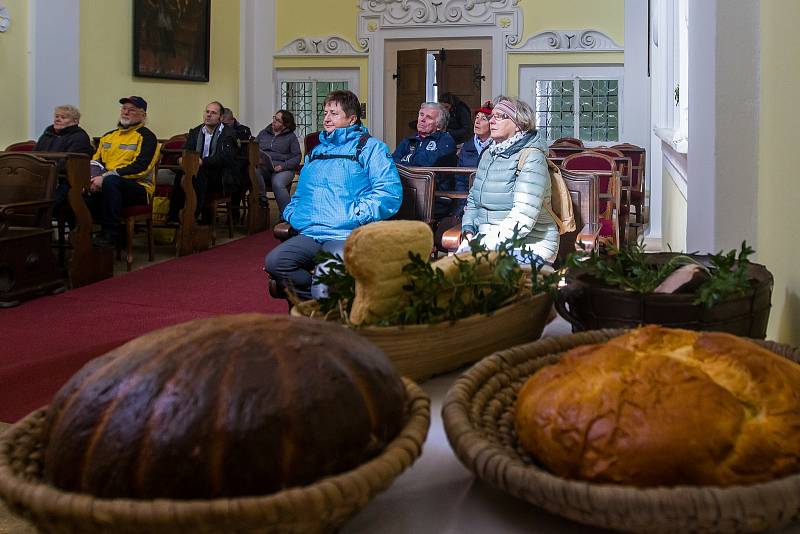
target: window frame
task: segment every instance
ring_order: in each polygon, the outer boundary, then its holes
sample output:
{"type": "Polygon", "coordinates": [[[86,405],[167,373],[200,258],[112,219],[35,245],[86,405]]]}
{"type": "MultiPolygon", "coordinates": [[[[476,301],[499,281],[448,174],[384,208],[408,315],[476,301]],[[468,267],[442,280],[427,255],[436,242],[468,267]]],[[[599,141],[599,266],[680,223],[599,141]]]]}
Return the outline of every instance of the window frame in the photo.
{"type": "MultiPolygon", "coordinates": [[[[298,82],[306,83],[310,82],[314,84],[312,91],[312,105],[315,105],[317,96],[316,92],[318,83],[343,82],[347,83],[349,90],[359,95],[359,81],[360,70],[356,68],[324,69],[280,68],[275,70],[275,96],[274,111],[281,109],[281,85],[285,83],[298,82]]],[[[317,125],[316,130],[312,122],[312,132],[321,131],[323,125],[317,125]]],[[[316,112],[311,115],[314,122],[318,121],[316,112]]],[[[299,137],[304,137],[297,132],[299,137]]]]}
{"type": "MultiPolygon", "coordinates": [[[[580,120],[579,103],[580,93],[579,86],[581,80],[616,80],[618,84],[618,141],[583,141],[586,147],[597,146],[611,143],[615,144],[623,142],[624,136],[624,66],[620,64],[606,64],[588,65],[582,64],[580,65],[530,65],[522,66],[520,70],[520,83],[522,98],[534,108],[536,103],[535,85],[537,81],[556,81],[573,80],[575,89],[573,114],[574,118],[574,131],[576,138],[580,138],[580,120]]],[[[556,139],[548,139],[549,143],[556,139]]]]}

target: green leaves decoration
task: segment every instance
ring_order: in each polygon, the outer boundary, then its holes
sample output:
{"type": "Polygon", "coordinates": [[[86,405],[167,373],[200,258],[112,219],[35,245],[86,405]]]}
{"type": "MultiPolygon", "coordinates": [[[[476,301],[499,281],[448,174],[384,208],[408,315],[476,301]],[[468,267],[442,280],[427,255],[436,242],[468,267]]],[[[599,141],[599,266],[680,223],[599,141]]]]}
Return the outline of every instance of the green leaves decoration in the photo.
{"type": "MultiPolygon", "coordinates": [[[[490,251],[483,245],[479,236],[470,242],[471,261],[456,256],[454,260],[458,268],[456,276],[447,277],[443,271],[418,255],[409,253],[409,263],[402,269],[408,276],[408,282],[404,287],[405,297],[392,315],[376,324],[382,326],[397,325],[430,324],[446,321],[454,321],[477,313],[488,314],[526,295],[546,291],[555,293],[560,276],[556,273],[544,274],[525,272],[514,257],[514,251],[522,249],[524,241],[516,231],[511,238],[501,243],[496,251],[490,251]]],[[[318,282],[328,285],[329,297],[318,301],[322,315],[338,310],[345,321],[350,311],[355,293],[355,281],[347,271],[341,257],[322,252],[315,258],[315,262],[329,261],[327,272],[318,277],[318,282]]],[[[533,254],[522,252],[529,261],[533,259],[533,254]]]]}
{"type": "Polygon", "coordinates": [[[736,250],[732,250],[727,253],[720,252],[709,257],[711,278],[699,288],[696,303],[701,303],[709,308],[724,300],[745,294],[752,286],[747,270],[748,258],[755,251],[743,241],[737,258],[736,250]]]}
{"type": "Polygon", "coordinates": [[[581,252],[571,253],[567,260],[567,267],[588,271],[591,277],[608,286],[638,293],[650,293],[668,276],[680,266],[694,263],[709,274],[709,279],[701,285],[697,292],[696,304],[702,304],[708,308],[712,307],[721,301],[743,294],[752,287],[747,274],[748,257],[755,252],[743,241],[737,258],[736,249],[725,253],[721,252],[708,256],[708,266],[685,254],[677,254],[664,263],[655,263],[645,251],[643,240],[620,248],[610,247],[607,252],[600,252],[595,249],[591,253],[581,252]]]}

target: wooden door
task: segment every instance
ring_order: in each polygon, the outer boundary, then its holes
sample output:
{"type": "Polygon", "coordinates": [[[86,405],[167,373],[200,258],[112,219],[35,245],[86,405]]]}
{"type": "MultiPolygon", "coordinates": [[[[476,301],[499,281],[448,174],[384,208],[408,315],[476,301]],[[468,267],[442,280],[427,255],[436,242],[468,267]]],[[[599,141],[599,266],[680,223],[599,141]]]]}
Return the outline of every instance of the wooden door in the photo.
{"type": "Polygon", "coordinates": [[[436,54],[437,70],[437,89],[439,95],[448,92],[453,93],[468,105],[471,110],[479,108],[481,103],[482,62],[480,49],[457,49],[452,50],[442,50],[436,54]]]}
{"type": "Polygon", "coordinates": [[[412,134],[415,130],[409,127],[410,122],[416,122],[420,106],[426,99],[426,49],[417,50],[401,50],[397,52],[397,71],[396,75],[397,91],[396,122],[396,136],[395,141],[398,146],[402,139],[412,134]]]}

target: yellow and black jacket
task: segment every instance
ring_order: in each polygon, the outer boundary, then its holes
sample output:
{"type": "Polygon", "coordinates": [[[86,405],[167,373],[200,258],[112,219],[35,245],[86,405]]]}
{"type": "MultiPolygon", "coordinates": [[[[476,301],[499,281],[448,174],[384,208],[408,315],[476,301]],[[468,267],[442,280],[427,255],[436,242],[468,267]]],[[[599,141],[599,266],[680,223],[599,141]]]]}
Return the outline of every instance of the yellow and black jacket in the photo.
{"type": "Polygon", "coordinates": [[[120,127],[102,136],[99,141],[97,150],[92,158],[101,163],[108,171],[112,171],[124,178],[135,180],[145,188],[148,198],[153,194],[155,187],[155,178],[153,170],[158,156],[158,144],[156,136],[141,123],[127,128],[120,127]]]}

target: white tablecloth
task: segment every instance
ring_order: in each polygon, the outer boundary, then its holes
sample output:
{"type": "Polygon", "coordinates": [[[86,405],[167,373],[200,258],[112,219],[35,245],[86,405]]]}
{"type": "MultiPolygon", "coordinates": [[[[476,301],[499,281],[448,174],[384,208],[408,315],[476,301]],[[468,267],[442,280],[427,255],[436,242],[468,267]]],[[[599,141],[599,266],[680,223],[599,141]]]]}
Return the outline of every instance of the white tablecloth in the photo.
{"type": "MultiPolygon", "coordinates": [[[[419,384],[431,398],[431,425],[422,455],[412,467],[401,475],[385,493],[379,495],[361,512],[345,525],[341,534],[379,533],[384,534],[445,534],[498,533],[509,534],[537,532],[547,533],[572,534],[600,531],[555,516],[493,488],[479,480],[459,462],[448,442],[444,430],[441,415],[442,403],[448,389],[461,373],[453,372],[419,384]]],[[[544,335],[558,335],[570,333],[569,325],[560,318],[548,325],[544,335]]]]}

